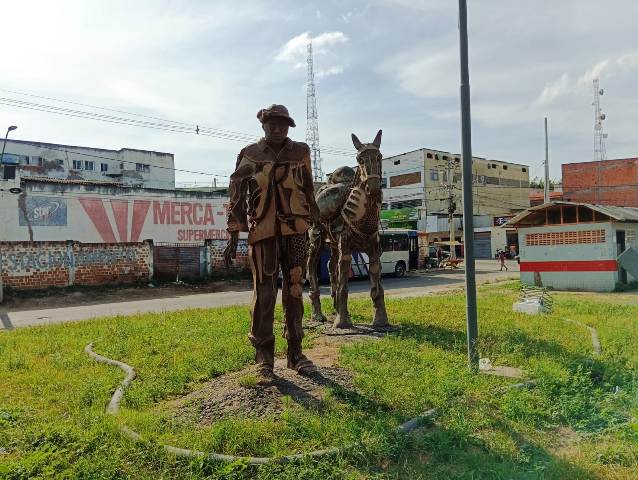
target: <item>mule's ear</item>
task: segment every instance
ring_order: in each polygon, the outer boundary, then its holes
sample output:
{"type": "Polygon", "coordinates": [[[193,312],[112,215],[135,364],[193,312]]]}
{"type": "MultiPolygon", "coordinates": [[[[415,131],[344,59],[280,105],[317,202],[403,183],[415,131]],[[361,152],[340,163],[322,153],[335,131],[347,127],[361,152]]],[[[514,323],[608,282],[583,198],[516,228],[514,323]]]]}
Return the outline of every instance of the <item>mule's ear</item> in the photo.
{"type": "Polygon", "coordinates": [[[358,152],[362,147],[363,145],[358,138],[353,132],[351,135],[351,136],[353,144],[357,150],[358,152]]]}
{"type": "Polygon", "coordinates": [[[379,130],[373,142],[372,143],[379,149],[381,144],[382,130],[379,130]]]}

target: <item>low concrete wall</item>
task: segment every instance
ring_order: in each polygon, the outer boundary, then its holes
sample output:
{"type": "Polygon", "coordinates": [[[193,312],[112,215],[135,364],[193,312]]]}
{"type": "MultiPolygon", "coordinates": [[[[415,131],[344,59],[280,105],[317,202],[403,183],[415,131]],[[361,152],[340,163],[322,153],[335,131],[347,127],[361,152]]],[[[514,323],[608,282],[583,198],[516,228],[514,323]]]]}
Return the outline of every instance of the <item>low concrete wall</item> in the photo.
{"type": "Polygon", "coordinates": [[[152,242],[148,241],[132,243],[84,243],[69,241],[45,241],[41,242],[0,242],[0,273],[3,286],[18,290],[85,285],[124,284],[149,281],[152,276],[152,242]]]}

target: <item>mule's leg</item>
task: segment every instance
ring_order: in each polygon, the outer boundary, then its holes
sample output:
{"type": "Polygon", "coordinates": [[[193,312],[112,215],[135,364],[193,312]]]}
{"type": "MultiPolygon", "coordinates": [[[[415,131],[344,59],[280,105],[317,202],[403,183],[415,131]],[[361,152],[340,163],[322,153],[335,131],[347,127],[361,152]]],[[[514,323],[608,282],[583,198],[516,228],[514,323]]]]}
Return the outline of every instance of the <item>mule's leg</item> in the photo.
{"type": "Polygon", "coordinates": [[[344,229],[339,236],[339,254],[338,277],[336,296],[337,311],[333,326],[336,328],[346,328],[353,327],[348,310],[348,286],[349,274],[351,266],[351,251],[350,232],[344,229]]]}
{"type": "Polygon", "coordinates": [[[322,249],[322,243],[321,231],[318,229],[312,228],[309,233],[309,255],[307,267],[308,277],[310,284],[310,289],[309,296],[311,300],[312,307],[311,320],[317,322],[326,322],[327,320],[321,310],[320,294],[320,290],[317,269],[322,249]]]}
{"type": "Polygon", "coordinates": [[[370,294],[373,304],[373,319],[372,326],[375,328],[384,328],[390,325],[388,321],[384,297],[384,290],[381,283],[381,271],[379,237],[372,242],[368,250],[369,262],[369,276],[371,284],[371,289],[370,294]]]}
{"type": "Polygon", "coordinates": [[[337,308],[337,300],[338,278],[339,251],[339,250],[331,245],[331,256],[329,262],[329,270],[331,289],[331,295],[333,303],[333,308],[336,314],[337,308]]]}

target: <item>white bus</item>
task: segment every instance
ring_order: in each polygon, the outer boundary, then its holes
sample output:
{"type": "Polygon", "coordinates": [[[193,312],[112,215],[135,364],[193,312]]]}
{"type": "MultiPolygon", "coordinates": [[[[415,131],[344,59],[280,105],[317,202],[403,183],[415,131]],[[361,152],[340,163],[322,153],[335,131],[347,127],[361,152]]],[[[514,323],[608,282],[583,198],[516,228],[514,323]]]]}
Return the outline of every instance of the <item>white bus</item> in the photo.
{"type": "MultiPolygon", "coordinates": [[[[418,241],[417,232],[414,230],[394,228],[380,230],[381,251],[382,249],[381,262],[381,271],[382,275],[386,275],[391,274],[397,277],[403,277],[407,271],[418,268],[418,241]]],[[[367,255],[363,253],[355,252],[352,258],[352,269],[354,277],[367,276],[368,272],[369,259],[367,255]]]]}

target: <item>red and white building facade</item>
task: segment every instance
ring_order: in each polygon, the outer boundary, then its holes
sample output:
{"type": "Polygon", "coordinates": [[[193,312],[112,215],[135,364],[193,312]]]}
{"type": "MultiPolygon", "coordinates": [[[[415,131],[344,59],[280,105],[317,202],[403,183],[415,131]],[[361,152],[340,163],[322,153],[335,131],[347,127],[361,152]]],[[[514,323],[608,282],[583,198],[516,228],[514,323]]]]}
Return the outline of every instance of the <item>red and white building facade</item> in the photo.
{"type": "Polygon", "coordinates": [[[531,208],[521,213],[508,222],[508,226],[518,228],[521,282],[563,290],[600,291],[613,291],[617,283],[626,283],[636,279],[631,274],[638,265],[625,265],[617,258],[631,246],[638,251],[638,208],[608,206],[566,202],[552,202],[531,208]]]}

